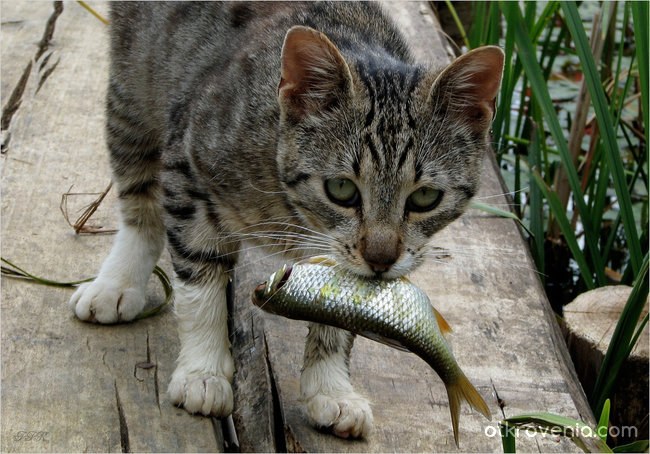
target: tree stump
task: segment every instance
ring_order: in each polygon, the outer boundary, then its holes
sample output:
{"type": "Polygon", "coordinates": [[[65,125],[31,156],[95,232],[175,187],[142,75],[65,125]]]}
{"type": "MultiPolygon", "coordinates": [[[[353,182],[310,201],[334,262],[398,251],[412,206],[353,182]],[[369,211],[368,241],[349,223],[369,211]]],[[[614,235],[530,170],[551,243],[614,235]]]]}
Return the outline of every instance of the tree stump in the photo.
{"type": "MultiPolygon", "coordinates": [[[[608,286],[589,291],[582,294],[564,308],[564,318],[563,329],[568,347],[587,397],[592,393],[597,377],[620,315],[632,290],[631,286],[620,286],[608,286]]],[[[649,341],[648,326],[646,325],[629,357],[620,371],[618,380],[610,397],[611,402],[610,417],[610,436],[612,441],[617,444],[627,443],[635,440],[648,438],[648,393],[649,341]]],[[[641,317],[648,313],[647,301],[641,317]]]]}

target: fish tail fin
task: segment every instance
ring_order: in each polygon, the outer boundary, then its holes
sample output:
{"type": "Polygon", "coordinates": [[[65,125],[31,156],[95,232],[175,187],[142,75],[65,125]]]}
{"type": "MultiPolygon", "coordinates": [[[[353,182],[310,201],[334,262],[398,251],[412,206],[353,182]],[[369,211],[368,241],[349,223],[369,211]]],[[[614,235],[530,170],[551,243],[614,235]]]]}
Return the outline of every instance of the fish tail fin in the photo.
{"type": "Polygon", "coordinates": [[[462,372],[460,378],[455,382],[446,386],[448,397],[452,423],[454,438],[457,447],[459,446],[458,435],[458,426],[460,410],[460,405],[463,400],[467,402],[475,409],[485,416],[489,420],[491,420],[491,414],[489,409],[482,397],[462,372]]]}

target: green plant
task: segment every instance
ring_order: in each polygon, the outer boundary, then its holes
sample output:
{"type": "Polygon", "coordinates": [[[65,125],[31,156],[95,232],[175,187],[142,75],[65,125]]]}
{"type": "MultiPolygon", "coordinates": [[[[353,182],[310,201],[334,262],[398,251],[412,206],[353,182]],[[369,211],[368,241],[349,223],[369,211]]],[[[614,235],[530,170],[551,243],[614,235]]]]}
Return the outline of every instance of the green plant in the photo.
{"type": "Polygon", "coordinates": [[[550,290],[556,268],[573,275],[567,294],[548,294],[553,306],[561,313],[561,306],[582,291],[616,282],[635,286],[621,315],[590,399],[595,414],[600,414],[620,369],[648,320],[647,315],[638,329],[640,315],[648,294],[648,154],[646,136],[648,129],[648,2],[577,2],[475,2],[474,17],[481,17],[465,35],[468,48],[497,43],[505,49],[506,57],[502,87],[498,100],[498,112],[493,123],[494,148],[505,180],[514,194],[514,214],[526,231],[534,261],[550,290]],[[567,250],[572,260],[569,264],[559,262],[555,250],[567,250]],[[579,11],[591,7],[588,21],[579,11]],[[573,72],[579,81],[571,80],[573,72]]]}
{"type": "Polygon", "coordinates": [[[549,434],[555,436],[564,436],[569,438],[585,452],[603,452],[607,453],[630,452],[647,452],[649,444],[648,440],[641,440],[628,444],[611,448],[606,443],[609,426],[609,416],[610,402],[606,399],[599,420],[596,430],[579,420],[548,413],[537,413],[523,414],[504,419],[500,423],[500,428],[504,453],[516,453],[516,438],[519,431],[524,431],[527,435],[531,433],[549,434]]]}

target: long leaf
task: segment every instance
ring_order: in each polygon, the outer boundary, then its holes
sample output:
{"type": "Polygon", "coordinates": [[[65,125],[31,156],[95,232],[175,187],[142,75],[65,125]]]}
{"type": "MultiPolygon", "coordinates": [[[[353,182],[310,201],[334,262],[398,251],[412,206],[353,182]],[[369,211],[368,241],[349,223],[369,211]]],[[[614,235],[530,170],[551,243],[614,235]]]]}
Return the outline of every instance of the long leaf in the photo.
{"type": "MultiPolygon", "coordinates": [[[[547,85],[543,78],[542,71],[537,60],[534,47],[524,26],[519,5],[515,2],[502,2],[500,4],[509,21],[514,21],[515,37],[518,49],[518,55],[523,64],[533,92],[539,104],[559,152],[561,161],[564,167],[573,193],[573,197],[583,222],[586,243],[593,263],[593,269],[599,285],[605,285],[607,281],[604,272],[604,266],[601,259],[596,232],[592,228],[591,216],[587,206],[578,176],[570,154],[566,140],[548,91],[547,85]]],[[[593,278],[589,277],[589,289],[594,287],[593,278]]],[[[563,230],[565,237],[571,234],[567,231],[563,230]]],[[[586,278],[586,273],[582,272],[583,278],[586,278]]]]}
{"type": "Polygon", "coordinates": [[[609,395],[621,368],[628,356],[631,342],[635,334],[637,325],[648,295],[648,257],[646,253],[634,286],[620,316],[595,383],[590,402],[595,414],[600,413],[606,399],[609,395]]]}
{"type": "Polygon", "coordinates": [[[613,448],[613,453],[635,453],[648,452],[648,448],[650,444],[649,440],[639,440],[632,443],[620,446],[613,448]]]}
{"type": "MultiPolygon", "coordinates": [[[[2,262],[6,263],[9,267],[2,266],[1,274],[6,277],[19,279],[23,279],[44,285],[60,287],[75,287],[83,283],[93,281],[96,277],[89,278],[75,281],[56,281],[36,276],[26,271],[5,258],[0,258],[2,262]]],[[[157,276],[161,283],[166,296],[164,301],[150,310],[144,311],[137,315],[134,320],[139,320],[154,315],[162,310],[171,300],[173,293],[173,287],[169,278],[162,268],[156,265],[152,273],[157,276]]]]}
{"type": "Polygon", "coordinates": [[[584,75],[590,93],[603,140],[605,154],[607,158],[619,204],[632,266],[636,274],[639,270],[643,256],[633,214],[632,205],[614,129],[599,74],[594,61],[584,28],[575,3],[567,1],[560,4],[565,14],[566,22],[576,46],[584,75]]]}
{"type": "Polygon", "coordinates": [[[500,429],[501,433],[503,450],[504,454],[516,453],[516,440],[514,432],[508,425],[504,424],[500,424],[500,429]]]}
{"type": "Polygon", "coordinates": [[[607,442],[607,435],[609,427],[610,403],[610,399],[606,399],[603,409],[600,416],[597,429],[597,433],[603,442],[607,442]]]}
{"type": "Polygon", "coordinates": [[[511,428],[523,426],[544,433],[550,433],[554,435],[562,435],[570,437],[577,445],[587,450],[587,452],[612,452],[612,450],[604,443],[593,429],[582,421],[550,413],[538,412],[518,415],[505,419],[500,422],[503,435],[504,429],[509,433],[515,432],[511,428]]]}
{"type": "Polygon", "coordinates": [[[579,246],[575,235],[561,203],[556,194],[546,184],[539,173],[536,169],[532,169],[531,175],[546,198],[553,213],[556,217],[558,223],[564,234],[564,238],[578,265],[582,278],[589,290],[595,288],[591,271],[579,246]]]}
{"type": "MultiPolygon", "coordinates": [[[[649,53],[650,51],[648,39],[649,21],[649,5],[648,1],[636,1],[631,3],[635,35],[635,43],[642,97],[642,109],[646,136],[650,130],[649,123],[650,112],[649,107],[649,53]]],[[[646,154],[648,150],[646,146],[646,154]]]]}
{"type": "Polygon", "coordinates": [[[509,211],[504,210],[494,206],[474,201],[470,202],[470,207],[479,210],[501,217],[505,218],[512,219],[518,222],[521,227],[525,229],[528,234],[532,236],[532,232],[524,223],[520,218],[513,213],[509,211]]]}
{"type": "MultiPolygon", "coordinates": [[[[530,193],[529,199],[530,209],[530,229],[532,232],[535,261],[539,270],[545,271],[544,226],[543,201],[541,191],[538,186],[531,184],[529,189],[530,193]]],[[[529,148],[529,180],[533,179],[531,173],[533,168],[537,167],[541,164],[540,145],[540,135],[539,126],[536,122],[532,127],[532,137],[531,144],[529,148]]],[[[542,280],[545,281],[544,275],[542,274],[542,280]]]]}

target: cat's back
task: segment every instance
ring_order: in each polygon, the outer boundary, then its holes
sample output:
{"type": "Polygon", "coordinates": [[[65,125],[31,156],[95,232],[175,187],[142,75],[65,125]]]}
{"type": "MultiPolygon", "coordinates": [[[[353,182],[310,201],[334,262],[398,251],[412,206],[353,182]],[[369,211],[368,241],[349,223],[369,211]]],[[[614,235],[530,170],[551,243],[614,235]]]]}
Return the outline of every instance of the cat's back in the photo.
{"type": "Polygon", "coordinates": [[[175,93],[195,87],[208,72],[215,77],[228,75],[237,79],[228,81],[239,86],[264,84],[275,89],[279,80],[280,54],[284,37],[288,29],[295,25],[305,25],[325,33],[346,57],[353,58],[378,48],[401,60],[410,60],[406,46],[393,25],[384,15],[377,4],[365,2],[116,2],[111,4],[111,51],[114,73],[126,81],[138,85],[137,92],[150,92],[149,97],[175,93]]]}

